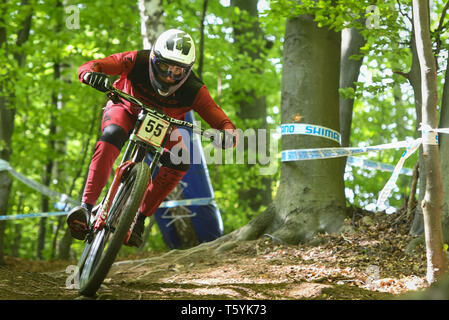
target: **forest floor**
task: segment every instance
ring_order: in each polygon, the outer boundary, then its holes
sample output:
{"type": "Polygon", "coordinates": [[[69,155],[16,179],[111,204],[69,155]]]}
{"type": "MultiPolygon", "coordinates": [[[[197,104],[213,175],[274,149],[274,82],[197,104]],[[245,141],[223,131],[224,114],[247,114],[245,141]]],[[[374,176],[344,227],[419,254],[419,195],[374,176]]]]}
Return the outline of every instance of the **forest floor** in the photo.
{"type": "MultiPolygon", "coordinates": [[[[178,300],[281,300],[305,299],[322,300],[379,300],[395,298],[402,294],[428,287],[425,280],[426,266],[425,247],[419,244],[410,254],[404,250],[413,238],[408,235],[409,221],[404,214],[387,215],[355,211],[352,219],[346,221],[345,232],[341,234],[321,234],[306,244],[290,245],[280,243],[268,235],[258,240],[241,242],[219,255],[213,250],[174,250],[167,253],[150,252],[126,257],[114,264],[99,291],[96,299],[145,300],[178,300]]],[[[6,256],[6,265],[0,268],[0,300],[72,300],[81,298],[75,289],[70,289],[70,265],[75,265],[76,261],[30,261],[6,256]]]]}

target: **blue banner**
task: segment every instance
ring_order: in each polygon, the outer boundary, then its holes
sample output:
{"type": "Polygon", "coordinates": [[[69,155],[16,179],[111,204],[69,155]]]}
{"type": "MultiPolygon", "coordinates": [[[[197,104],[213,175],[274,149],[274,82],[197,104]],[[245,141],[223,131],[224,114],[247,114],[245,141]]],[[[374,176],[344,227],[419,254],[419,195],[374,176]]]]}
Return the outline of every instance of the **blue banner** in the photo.
{"type": "MultiPolygon", "coordinates": [[[[172,219],[177,219],[190,218],[200,243],[214,240],[223,234],[223,225],[221,215],[219,209],[214,200],[214,194],[206,162],[201,143],[201,139],[199,135],[193,134],[189,131],[180,129],[180,133],[190,151],[191,159],[194,154],[201,157],[201,162],[197,164],[191,162],[189,169],[183,178],[180,184],[182,188],[182,195],[181,199],[165,201],[155,213],[155,218],[161,231],[164,240],[168,247],[173,248],[180,248],[181,242],[179,238],[174,224],[172,219]],[[184,203],[186,214],[179,217],[171,216],[167,208],[167,203],[172,202],[176,204],[184,203]],[[196,201],[195,205],[187,203],[189,199],[196,201]]],[[[186,114],[185,120],[193,123],[195,120],[193,110],[186,114]]]]}

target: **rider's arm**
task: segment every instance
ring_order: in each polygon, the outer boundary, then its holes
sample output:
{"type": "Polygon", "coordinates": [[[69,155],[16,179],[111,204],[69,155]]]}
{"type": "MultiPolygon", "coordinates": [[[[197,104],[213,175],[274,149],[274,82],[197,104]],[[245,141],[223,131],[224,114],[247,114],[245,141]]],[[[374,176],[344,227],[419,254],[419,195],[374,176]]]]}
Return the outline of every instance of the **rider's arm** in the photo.
{"type": "Polygon", "coordinates": [[[229,132],[234,138],[234,142],[233,147],[235,147],[238,141],[239,136],[238,131],[234,131],[236,127],[219,106],[215,102],[210,95],[209,91],[204,84],[199,91],[195,99],[193,104],[193,108],[212,128],[221,130],[225,130],[229,132]]]}
{"type": "Polygon", "coordinates": [[[83,77],[86,72],[98,72],[103,73],[109,75],[115,75],[126,74],[130,72],[134,66],[136,57],[137,51],[129,51],[127,52],[117,53],[101,59],[92,60],[85,63],[79,67],[78,72],[79,80],[83,83],[83,77]]]}
{"type": "Polygon", "coordinates": [[[194,111],[196,111],[212,128],[221,130],[230,129],[236,129],[235,125],[231,121],[220,107],[215,103],[210,94],[206,86],[203,85],[199,91],[194,101],[193,106],[194,111]]]}

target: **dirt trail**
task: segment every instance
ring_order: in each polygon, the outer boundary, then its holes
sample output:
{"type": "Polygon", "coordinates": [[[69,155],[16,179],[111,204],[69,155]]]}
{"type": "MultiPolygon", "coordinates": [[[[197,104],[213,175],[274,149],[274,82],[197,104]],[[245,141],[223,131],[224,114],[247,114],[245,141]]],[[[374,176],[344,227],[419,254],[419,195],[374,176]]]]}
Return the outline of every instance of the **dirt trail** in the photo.
{"type": "MultiPolygon", "coordinates": [[[[410,254],[405,254],[405,248],[412,238],[406,234],[407,223],[391,216],[381,215],[369,215],[347,221],[346,232],[340,235],[320,235],[308,243],[294,246],[282,244],[268,236],[258,240],[233,244],[229,250],[219,253],[214,250],[173,250],[167,253],[149,253],[139,256],[127,257],[115,263],[99,291],[96,299],[151,300],[155,299],[218,300],[275,300],[312,299],[335,300],[343,299],[358,300],[373,300],[394,298],[400,294],[427,287],[425,280],[426,260],[423,246],[419,246],[410,254]]],[[[0,300],[18,299],[23,300],[66,300],[79,299],[77,291],[66,286],[72,284],[67,266],[76,265],[76,261],[29,261],[7,257],[7,265],[0,268],[0,300]]]]}

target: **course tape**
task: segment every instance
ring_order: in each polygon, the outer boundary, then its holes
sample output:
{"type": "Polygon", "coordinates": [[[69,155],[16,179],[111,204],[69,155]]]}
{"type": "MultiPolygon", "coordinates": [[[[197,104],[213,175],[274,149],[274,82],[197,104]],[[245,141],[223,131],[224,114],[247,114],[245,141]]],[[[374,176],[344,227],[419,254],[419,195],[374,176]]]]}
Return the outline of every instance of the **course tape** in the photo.
{"type": "Polygon", "coordinates": [[[398,162],[392,175],[380,193],[378,198],[377,205],[378,210],[385,208],[385,203],[394,187],[396,186],[396,181],[403,164],[407,158],[417,150],[421,144],[438,145],[438,133],[449,134],[449,128],[432,128],[428,125],[422,124],[421,122],[421,127],[417,130],[422,131],[422,138],[415,140],[414,144],[408,146],[398,162]]]}
{"type": "MultiPolygon", "coordinates": [[[[180,206],[205,206],[214,203],[214,198],[192,198],[194,199],[171,200],[162,202],[159,208],[172,208],[180,206]]],[[[56,216],[67,215],[68,213],[66,210],[61,212],[56,212],[34,213],[27,214],[9,215],[0,215],[0,220],[16,220],[28,218],[34,218],[56,216]]]]}
{"type": "Polygon", "coordinates": [[[421,123],[419,128],[418,131],[428,132],[432,132],[441,133],[449,134],[449,128],[431,128],[430,125],[428,125],[421,123]]]}
{"type": "MultiPolygon", "coordinates": [[[[56,198],[60,200],[55,204],[55,208],[59,210],[68,210],[67,205],[68,203],[73,206],[79,205],[79,201],[72,199],[66,195],[52,190],[46,186],[30,179],[14,170],[9,163],[2,159],[0,159],[0,171],[8,171],[13,176],[23,183],[37,191],[51,198],[56,198]]],[[[196,198],[192,199],[172,200],[161,202],[160,208],[171,208],[181,206],[203,206],[210,205],[215,200],[212,198],[196,198]]],[[[28,218],[48,217],[53,216],[68,215],[67,211],[63,211],[59,212],[51,212],[27,214],[9,215],[0,215],[0,220],[14,220],[28,218]]]]}
{"type": "Polygon", "coordinates": [[[341,145],[341,137],[340,133],[332,129],[321,126],[309,124],[297,123],[292,123],[288,124],[282,124],[280,127],[281,131],[281,135],[299,134],[317,136],[329,139],[337,142],[341,145]]]}
{"type": "MultiPolygon", "coordinates": [[[[422,142],[422,138],[410,141],[403,141],[392,143],[366,147],[352,147],[330,148],[308,149],[284,150],[281,154],[281,161],[283,162],[304,160],[321,159],[341,157],[387,149],[402,148],[406,147],[406,150],[397,164],[394,168],[392,175],[378,197],[377,208],[383,207],[391,192],[396,185],[396,182],[401,171],[405,160],[418,149],[422,142]]],[[[354,161],[352,156],[349,161],[354,161]]]]}
{"type": "Polygon", "coordinates": [[[10,215],[0,215],[0,221],[3,220],[17,220],[29,218],[40,218],[44,217],[61,216],[66,215],[69,213],[65,211],[62,212],[55,212],[35,213],[26,214],[10,215]]]}
{"type": "Polygon", "coordinates": [[[194,198],[192,199],[171,200],[170,200],[160,203],[162,204],[158,207],[161,208],[171,208],[181,206],[204,206],[212,204],[214,200],[213,198],[194,198]]]}
{"type": "Polygon", "coordinates": [[[56,198],[67,203],[74,205],[78,205],[80,201],[77,201],[69,197],[65,194],[60,193],[50,189],[46,186],[35,181],[30,179],[14,170],[9,163],[2,159],[0,159],[0,171],[7,171],[14,177],[23,183],[27,185],[33,189],[45,195],[50,198],[56,198]]]}
{"type": "MultiPolygon", "coordinates": [[[[347,164],[353,166],[370,169],[378,170],[388,172],[393,172],[395,168],[395,166],[388,164],[383,163],[365,159],[357,157],[352,156],[348,156],[347,160],[347,164]]],[[[400,174],[410,176],[414,175],[413,174],[413,170],[409,168],[403,168],[400,170],[400,174]]]]}
{"type": "Polygon", "coordinates": [[[410,141],[402,141],[394,143],[384,144],[375,146],[361,147],[349,147],[329,148],[307,149],[303,149],[285,150],[281,152],[281,161],[284,162],[293,161],[308,160],[321,159],[342,157],[365,153],[373,151],[377,151],[387,149],[402,148],[407,147],[412,144],[416,141],[421,139],[410,141]]]}
{"type": "Polygon", "coordinates": [[[414,141],[414,143],[408,146],[402,155],[395,168],[390,178],[380,193],[377,202],[376,207],[377,205],[377,210],[381,210],[385,207],[385,203],[390,195],[392,190],[395,188],[397,180],[403,165],[406,159],[410,156],[418,149],[422,142],[421,138],[414,141]]]}

